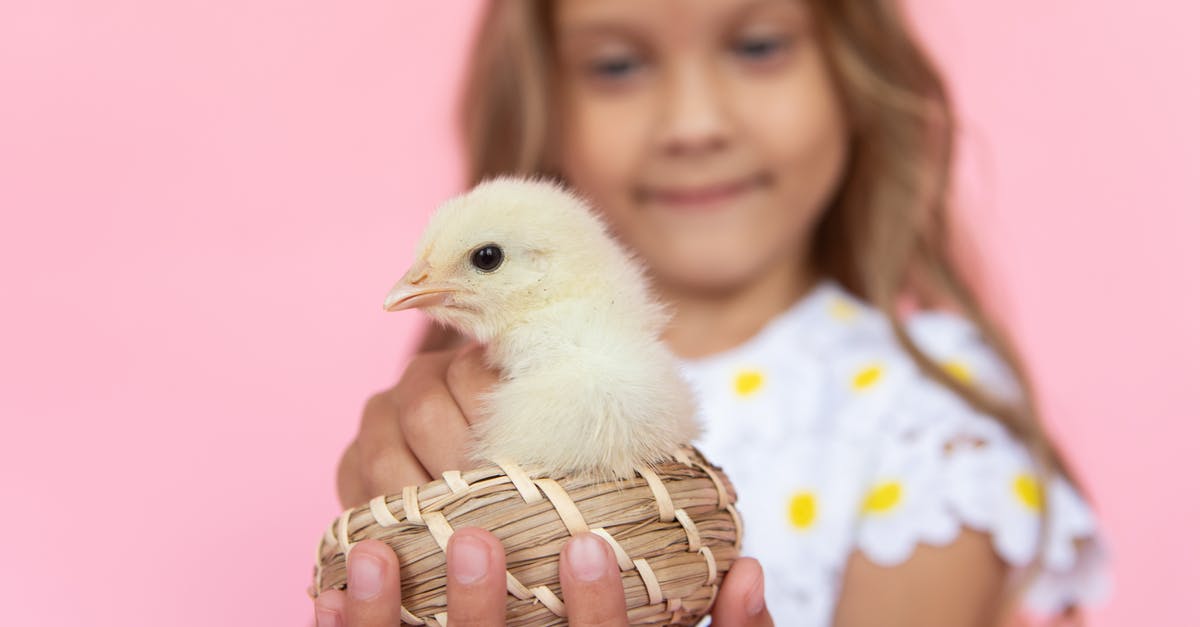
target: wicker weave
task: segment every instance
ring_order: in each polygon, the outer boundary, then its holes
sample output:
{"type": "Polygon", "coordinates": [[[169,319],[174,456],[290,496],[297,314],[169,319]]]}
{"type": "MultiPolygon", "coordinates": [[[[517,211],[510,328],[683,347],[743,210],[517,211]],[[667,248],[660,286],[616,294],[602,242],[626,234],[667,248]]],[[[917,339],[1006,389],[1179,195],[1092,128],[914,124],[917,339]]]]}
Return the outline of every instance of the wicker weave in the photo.
{"type": "Polygon", "coordinates": [[[454,527],[481,527],[497,535],[507,553],[508,625],[567,625],[558,576],[558,554],[570,536],[591,531],[611,544],[620,566],[630,624],[693,625],[708,613],[723,577],[740,550],[742,531],[734,489],[720,469],[712,466],[693,448],[680,449],[671,462],[640,469],[636,478],[591,484],[577,477],[537,477],[513,465],[488,466],[466,472],[448,471],[440,481],[405,488],[401,494],[375,497],[369,504],[348,509],[329,526],[319,544],[310,596],[331,588],[344,589],[346,580],[345,555],[355,543],[372,537],[388,543],[400,556],[404,625],[446,625],[445,550],[454,527]]]}

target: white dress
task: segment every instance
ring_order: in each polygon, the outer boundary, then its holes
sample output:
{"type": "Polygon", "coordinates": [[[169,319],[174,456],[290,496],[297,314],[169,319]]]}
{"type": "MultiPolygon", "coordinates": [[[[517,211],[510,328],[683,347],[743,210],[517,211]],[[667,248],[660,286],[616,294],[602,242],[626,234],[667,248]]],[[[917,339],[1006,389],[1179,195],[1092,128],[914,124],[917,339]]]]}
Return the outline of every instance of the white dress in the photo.
{"type": "MultiPolygon", "coordinates": [[[[1047,614],[1070,604],[1090,605],[1108,594],[1106,555],[1090,508],[1067,482],[1057,477],[1045,487],[1036,480],[1030,455],[993,417],[975,411],[948,389],[923,375],[895,339],[883,315],[827,280],[765,326],[755,337],[732,350],[697,360],[682,360],[684,374],[697,391],[704,433],[696,444],[711,462],[722,467],[735,485],[745,525],[743,553],[758,559],[764,567],[767,605],[778,625],[826,625],[832,621],[845,563],[855,549],[882,566],[904,563],[919,543],[938,546],[953,542],[964,526],[990,533],[996,553],[1018,574],[1035,558],[1040,508],[1050,505],[1048,549],[1044,569],[1024,598],[1028,610],[1047,614]]],[[[955,376],[1010,398],[1019,392],[1008,371],[967,320],[949,313],[918,313],[906,324],[917,345],[955,376]]]]}

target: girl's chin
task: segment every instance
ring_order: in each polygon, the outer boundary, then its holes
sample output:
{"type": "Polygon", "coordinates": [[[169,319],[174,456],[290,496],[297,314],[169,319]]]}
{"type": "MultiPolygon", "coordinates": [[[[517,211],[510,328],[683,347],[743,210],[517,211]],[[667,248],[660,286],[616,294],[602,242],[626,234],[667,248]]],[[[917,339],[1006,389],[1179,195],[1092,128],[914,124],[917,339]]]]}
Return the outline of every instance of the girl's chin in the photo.
{"type": "Polygon", "coordinates": [[[701,266],[689,264],[651,267],[651,273],[655,281],[664,290],[679,296],[688,295],[705,298],[718,298],[735,294],[753,283],[753,271],[728,265],[723,266],[708,264],[701,266]]]}

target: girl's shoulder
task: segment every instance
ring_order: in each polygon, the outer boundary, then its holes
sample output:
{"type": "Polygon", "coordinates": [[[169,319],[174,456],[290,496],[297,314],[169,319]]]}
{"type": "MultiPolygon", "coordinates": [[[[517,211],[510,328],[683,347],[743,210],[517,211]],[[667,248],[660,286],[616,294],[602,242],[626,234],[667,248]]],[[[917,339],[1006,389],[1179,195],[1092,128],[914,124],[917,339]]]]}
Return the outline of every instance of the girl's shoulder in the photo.
{"type": "MultiPolygon", "coordinates": [[[[834,284],[826,281],[739,349],[688,368],[701,394],[708,432],[701,444],[723,454],[736,485],[746,485],[743,507],[773,541],[794,544],[835,570],[855,549],[881,565],[904,563],[919,544],[945,545],[954,541],[964,527],[988,532],[998,555],[1018,571],[1034,565],[1043,519],[1048,540],[1041,573],[1026,596],[1032,609],[1054,611],[1068,604],[1093,602],[1107,593],[1104,551],[1093,512],[1071,484],[1061,477],[1040,478],[1031,453],[997,419],[976,409],[945,385],[926,375],[901,345],[885,315],[834,284]]],[[[969,320],[950,312],[923,312],[910,316],[905,327],[917,347],[954,378],[1006,399],[1017,399],[1020,388],[1004,363],[969,320]]]]}
{"type": "MultiPolygon", "coordinates": [[[[919,543],[943,545],[955,540],[964,526],[989,533],[997,553],[1017,572],[1034,566],[1041,532],[1047,534],[1041,569],[1025,597],[1031,609],[1052,612],[1070,605],[1095,603],[1107,594],[1106,553],[1093,511],[1074,486],[1062,476],[1042,476],[1027,444],[1013,435],[996,417],[978,410],[953,390],[920,370],[881,313],[834,286],[824,296],[831,303],[847,303],[857,314],[839,326],[831,323],[819,350],[832,369],[832,380],[842,383],[830,429],[864,445],[865,481],[852,489],[862,494],[855,534],[857,548],[878,564],[894,564],[905,561],[919,543]]],[[[922,311],[909,316],[903,325],[916,346],[951,377],[1007,402],[1020,402],[1022,392],[1015,375],[969,319],[948,311],[922,311]]],[[[839,310],[847,305],[826,304],[826,310],[839,310]]]]}

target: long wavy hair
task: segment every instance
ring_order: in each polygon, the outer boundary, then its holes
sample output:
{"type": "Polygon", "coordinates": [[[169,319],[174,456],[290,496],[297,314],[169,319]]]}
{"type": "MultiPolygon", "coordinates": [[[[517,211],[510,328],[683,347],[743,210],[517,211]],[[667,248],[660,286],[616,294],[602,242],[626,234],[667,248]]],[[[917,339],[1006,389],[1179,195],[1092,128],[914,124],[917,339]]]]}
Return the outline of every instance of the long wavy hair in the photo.
{"type": "MultiPolygon", "coordinates": [[[[933,61],[919,44],[895,0],[807,0],[814,26],[850,124],[850,152],[844,176],[814,235],[812,266],[885,314],[899,342],[926,375],[948,388],[978,410],[994,416],[1032,452],[1043,482],[1055,473],[1080,487],[1043,427],[1028,374],[1010,339],[988,312],[963,273],[963,247],[954,244],[949,210],[956,121],[950,95],[933,61]],[[1022,391],[1019,400],[1002,399],[951,374],[918,347],[904,326],[905,312],[912,309],[949,308],[969,318],[1014,374],[1022,391]]],[[[556,165],[557,125],[554,86],[553,0],[490,0],[481,19],[463,83],[459,119],[468,186],[498,175],[561,176],[556,165]]],[[[455,340],[437,327],[430,327],[421,348],[430,349],[449,345],[455,340]]],[[[1021,592],[1039,568],[1040,560],[1009,591],[1006,607],[1014,610],[1021,592]]],[[[1045,547],[1049,499],[1043,499],[1040,546],[1045,547]]]]}

